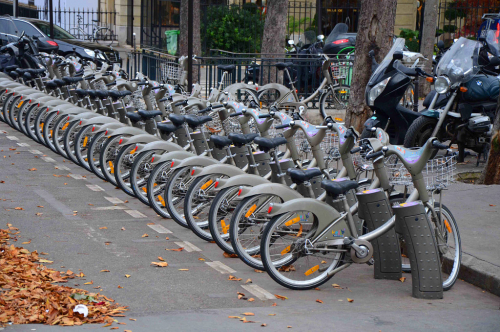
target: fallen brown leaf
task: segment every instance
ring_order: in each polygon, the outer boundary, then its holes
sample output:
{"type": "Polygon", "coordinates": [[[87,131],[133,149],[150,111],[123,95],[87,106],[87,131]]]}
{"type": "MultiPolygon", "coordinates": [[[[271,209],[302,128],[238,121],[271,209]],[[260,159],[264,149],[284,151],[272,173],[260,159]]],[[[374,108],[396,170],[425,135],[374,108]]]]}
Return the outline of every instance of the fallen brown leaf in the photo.
{"type": "Polygon", "coordinates": [[[489,206],[493,207],[497,206],[494,204],[489,204],[489,206]]]}
{"type": "Polygon", "coordinates": [[[178,252],[183,251],[184,248],[182,246],[181,248],[173,249],[168,249],[168,248],[164,250],[170,251],[173,251],[178,252]]]}
{"type": "Polygon", "coordinates": [[[244,312],[246,313],[242,313],[242,315],[249,316],[255,316],[255,314],[251,312],[244,312]]]}
{"type": "Polygon", "coordinates": [[[122,289],[123,289],[123,287],[119,285],[118,286],[117,288],[122,289]]]}
{"type": "Polygon", "coordinates": [[[206,260],[202,258],[198,258],[198,260],[203,261],[204,261],[206,260]]]}
{"type": "Polygon", "coordinates": [[[245,284],[252,283],[252,280],[251,279],[247,279],[245,283],[245,284]]]}
{"type": "Polygon", "coordinates": [[[149,236],[148,234],[144,234],[143,233],[142,238],[146,237],[150,237],[149,236]]]}
{"type": "Polygon", "coordinates": [[[402,277],[398,279],[402,282],[405,282],[406,278],[407,277],[402,277]]]}
{"type": "Polygon", "coordinates": [[[128,278],[132,275],[130,275],[126,274],[125,277],[128,278]]]}
{"type": "Polygon", "coordinates": [[[342,287],[337,284],[332,284],[333,287],[337,289],[342,289],[342,287]]]}
{"type": "Polygon", "coordinates": [[[20,207],[15,207],[14,210],[24,210],[24,208],[20,207]]]}
{"type": "Polygon", "coordinates": [[[354,302],[354,300],[349,298],[347,298],[347,301],[350,302],[354,302]]]}
{"type": "Polygon", "coordinates": [[[30,244],[31,243],[31,239],[30,241],[24,242],[21,243],[23,244],[30,244]]]}
{"type": "Polygon", "coordinates": [[[119,329],[119,327],[111,327],[110,330],[114,330],[119,329]]]}
{"type": "Polygon", "coordinates": [[[29,171],[37,171],[37,169],[36,168],[33,168],[29,169],[29,171]]]}
{"type": "Polygon", "coordinates": [[[282,296],[280,295],[274,294],[277,299],[285,300],[289,299],[285,296],[282,296]]]}
{"type": "Polygon", "coordinates": [[[225,252],[223,252],[223,256],[227,258],[238,258],[238,255],[236,254],[229,254],[225,252]]]}
{"type": "Polygon", "coordinates": [[[137,321],[137,319],[131,318],[128,319],[131,321],[137,321]]]}
{"type": "Polygon", "coordinates": [[[259,273],[264,273],[264,271],[256,269],[254,269],[254,272],[259,273]]]}
{"type": "Polygon", "coordinates": [[[177,269],[180,271],[189,271],[189,269],[177,269]]]}
{"type": "Polygon", "coordinates": [[[107,229],[107,227],[105,225],[104,227],[100,227],[99,229],[107,229]]]}
{"type": "Polygon", "coordinates": [[[166,261],[160,256],[156,257],[161,261],[166,261]]]}
{"type": "Polygon", "coordinates": [[[268,314],[268,316],[276,316],[276,314],[268,314]]]}
{"type": "Polygon", "coordinates": [[[316,302],[319,303],[323,303],[323,301],[319,299],[316,299],[316,302]]]}
{"type": "Polygon", "coordinates": [[[230,274],[228,280],[235,281],[240,281],[243,279],[241,278],[237,278],[231,275],[230,274]]]}
{"type": "Polygon", "coordinates": [[[277,303],[273,303],[272,306],[275,307],[277,306],[277,303]]]}
{"type": "Polygon", "coordinates": [[[228,316],[228,318],[233,319],[241,319],[241,317],[237,316],[228,316]]]}
{"type": "Polygon", "coordinates": [[[126,230],[123,226],[121,229],[122,231],[126,230]]]}
{"type": "Polygon", "coordinates": [[[250,298],[249,297],[248,302],[253,302],[256,300],[254,298],[250,298]]]}
{"type": "Polygon", "coordinates": [[[262,327],[266,327],[268,325],[266,323],[262,323],[261,325],[262,327]]]}
{"type": "Polygon", "coordinates": [[[102,270],[99,272],[111,272],[108,270],[102,270]]]}
{"type": "Polygon", "coordinates": [[[166,262],[153,262],[150,264],[160,267],[167,267],[168,265],[168,263],[166,262]]]}
{"type": "Polygon", "coordinates": [[[83,284],[85,285],[92,285],[93,283],[92,279],[90,282],[87,282],[83,284]]]}

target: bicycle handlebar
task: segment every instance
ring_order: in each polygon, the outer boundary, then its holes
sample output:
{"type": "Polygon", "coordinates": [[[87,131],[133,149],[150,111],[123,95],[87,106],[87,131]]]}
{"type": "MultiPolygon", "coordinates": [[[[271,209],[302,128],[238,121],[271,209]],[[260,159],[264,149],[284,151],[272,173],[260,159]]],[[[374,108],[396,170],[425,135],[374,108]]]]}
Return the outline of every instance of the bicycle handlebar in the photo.
{"type": "Polygon", "coordinates": [[[366,155],[365,157],[367,160],[370,159],[374,159],[384,155],[384,151],[379,151],[377,152],[371,153],[366,155]]]}
{"type": "Polygon", "coordinates": [[[188,104],[188,101],[187,100],[183,100],[183,101],[175,103],[174,106],[178,107],[179,106],[184,106],[188,104]]]}
{"type": "Polygon", "coordinates": [[[285,128],[290,127],[290,124],[285,124],[276,126],[275,125],[275,129],[281,129],[285,128]]]}
{"type": "Polygon", "coordinates": [[[353,148],[350,152],[352,154],[358,153],[359,152],[363,150],[363,147],[357,147],[353,148]]]}
{"type": "Polygon", "coordinates": [[[443,144],[437,140],[436,140],[432,142],[433,147],[434,147],[438,149],[448,149],[448,146],[444,144],[443,144]]]}
{"type": "Polygon", "coordinates": [[[268,113],[269,114],[261,114],[257,117],[262,118],[270,118],[272,115],[268,113]]]}
{"type": "Polygon", "coordinates": [[[232,117],[239,116],[239,115],[243,115],[243,113],[241,112],[235,112],[237,113],[233,113],[228,116],[232,117]]]}

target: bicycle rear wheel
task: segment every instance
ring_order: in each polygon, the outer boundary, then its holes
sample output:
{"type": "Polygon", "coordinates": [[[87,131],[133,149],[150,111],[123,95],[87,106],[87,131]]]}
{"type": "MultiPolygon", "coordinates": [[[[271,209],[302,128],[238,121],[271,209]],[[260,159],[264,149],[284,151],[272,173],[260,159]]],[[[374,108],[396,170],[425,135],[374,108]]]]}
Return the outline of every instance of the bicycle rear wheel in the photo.
{"type": "Polygon", "coordinates": [[[350,91],[350,87],[346,85],[340,85],[333,88],[334,89],[327,88],[325,92],[320,96],[319,105],[320,103],[320,113],[324,119],[327,117],[327,110],[331,109],[342,110],[346,109],[349,101],[350,91]]]}

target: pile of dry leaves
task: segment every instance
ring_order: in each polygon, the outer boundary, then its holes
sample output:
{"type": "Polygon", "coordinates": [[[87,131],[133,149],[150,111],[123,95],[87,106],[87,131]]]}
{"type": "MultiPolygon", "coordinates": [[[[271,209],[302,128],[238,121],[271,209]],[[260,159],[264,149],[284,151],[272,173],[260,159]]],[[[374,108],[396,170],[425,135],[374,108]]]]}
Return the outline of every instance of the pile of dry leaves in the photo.
{"type": "MultiPolygon", "coordinates": [[[[42,324],[73,326],[88,323],[105,323],[109,326],[115,320],[111,317],[123,317],[127,307],[120,306],[111,299],[98,293],[90,293],[85,290],[68,287],[55,284],[64,282],[76,276],[72,271],[62,272],[51,269],[39,263],[42,262],[51,262],[39,258],[37,251],[31,252],[21,247],[16,247],[8,242],[18,233],[18,229],[9,224],[7,229],[0,229],[0,326],[10,322],[14,324],[43,323],[42,324]],[[88,307],[88,317],[78,313],[74,313],[72,309],[78,304],[82,304],[88,307]]],[[[81,272],[78,276],[83,277],[81,272]]]]}

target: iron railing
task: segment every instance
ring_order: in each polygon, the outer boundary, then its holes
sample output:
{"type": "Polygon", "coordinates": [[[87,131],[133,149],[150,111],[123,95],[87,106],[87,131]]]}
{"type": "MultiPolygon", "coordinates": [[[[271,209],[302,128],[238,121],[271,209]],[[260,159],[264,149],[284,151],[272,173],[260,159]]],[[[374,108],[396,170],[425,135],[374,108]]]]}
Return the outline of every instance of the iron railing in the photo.
{"type": "MultiPolygon", "coordinates": [[[[79,39],[88,40],[92,40],[92,37],[95,27],[105,27],[109,30],[104,30],[100,33],[97,34],[97,40],[117,40],[116,27],[116,18],[117,12],[105,11],[96,11],[92,9],[65,9],[58,8],[53,10],[53,22],[79,39]]],[[[50,13],[47,8],[38,7],[38,19],[48,21],[50,13]]]]}

